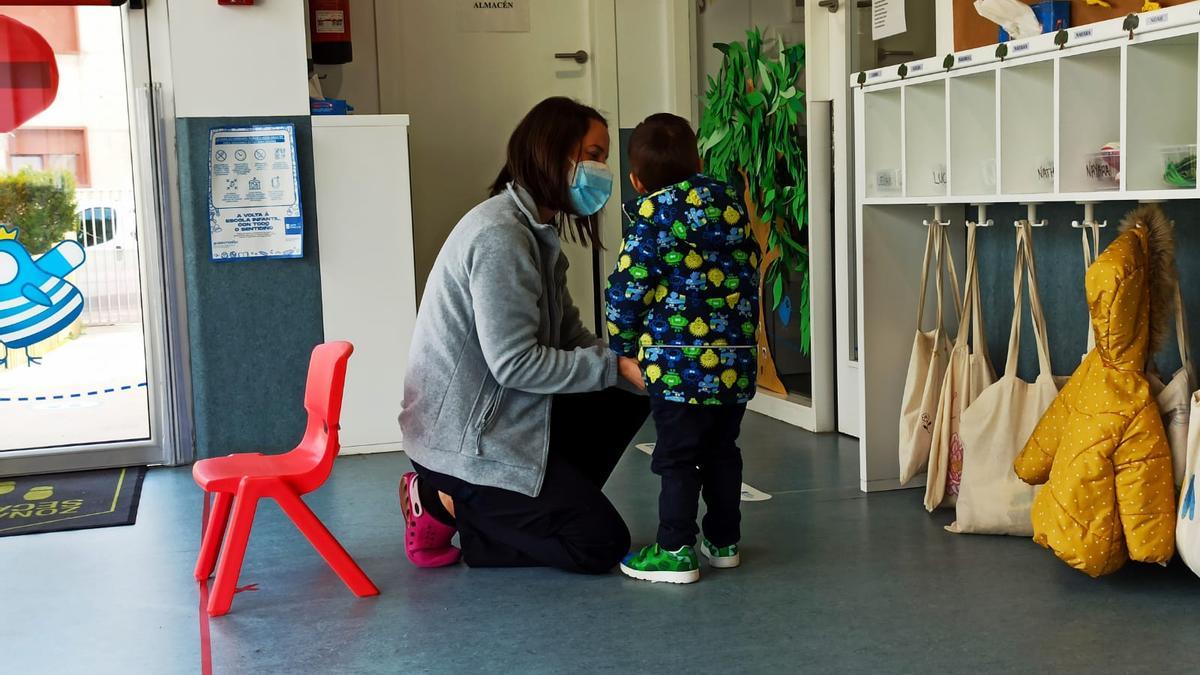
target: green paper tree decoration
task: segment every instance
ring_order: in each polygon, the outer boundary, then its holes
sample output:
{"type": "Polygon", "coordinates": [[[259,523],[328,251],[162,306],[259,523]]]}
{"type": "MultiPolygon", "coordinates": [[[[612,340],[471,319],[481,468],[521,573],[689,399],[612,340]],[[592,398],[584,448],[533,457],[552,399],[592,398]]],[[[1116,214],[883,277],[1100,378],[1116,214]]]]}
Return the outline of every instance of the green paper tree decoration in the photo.
{"type": "Polygon", "coordinates": [[[807,169],[804,157],[805,143],[799,124],[805,109],[803,91],[796,86],[805,64],[804,44],[765,43],[760,29],[748,30],[745,43],[714,44],[724,58],[717,78],[709,77],[699,135],[699,148],[708,174],[731,183],[744,185],[752,217],[752,230],[763,254],[760,258],[761,287],[772,312],[778,309],[785,295],[789,274],[795,272],[801,280],[798,313],[802,352],[809,354],[811,342],[808,263],[808,247],[802,242],[807,220],[807,169]]]}

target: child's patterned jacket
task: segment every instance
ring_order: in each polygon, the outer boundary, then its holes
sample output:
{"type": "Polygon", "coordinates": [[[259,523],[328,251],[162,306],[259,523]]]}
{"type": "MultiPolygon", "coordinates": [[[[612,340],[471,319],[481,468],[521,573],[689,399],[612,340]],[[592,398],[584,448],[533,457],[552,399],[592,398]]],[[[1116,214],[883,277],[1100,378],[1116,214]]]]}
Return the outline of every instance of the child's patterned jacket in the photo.
{"type": "Polygon", "coordinates": [[[649,395],[677,403],[704,404],[742,404],[754,396],[757,368],[756,331],[758,319],[758,257],[742,200],[735,187],[703,175],[699,175],[625,204],[626,214],[632,221],[626,228],[617,267],[609,278],[606,294],[610,347],[620,355],[639,358],[649,395]]]}

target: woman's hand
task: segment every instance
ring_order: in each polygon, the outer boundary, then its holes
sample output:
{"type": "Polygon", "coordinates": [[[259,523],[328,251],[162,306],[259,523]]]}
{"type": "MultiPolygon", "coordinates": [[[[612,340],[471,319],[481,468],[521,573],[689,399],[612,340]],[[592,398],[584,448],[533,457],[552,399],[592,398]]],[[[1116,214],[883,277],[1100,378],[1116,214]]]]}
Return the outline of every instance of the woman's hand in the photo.
{"type": "Polygon", "coordinates": [[[637,360],[623,356],[618,358],[618,374],[639,390],[645,391],[645,385],[641,370],[637,360]]]}

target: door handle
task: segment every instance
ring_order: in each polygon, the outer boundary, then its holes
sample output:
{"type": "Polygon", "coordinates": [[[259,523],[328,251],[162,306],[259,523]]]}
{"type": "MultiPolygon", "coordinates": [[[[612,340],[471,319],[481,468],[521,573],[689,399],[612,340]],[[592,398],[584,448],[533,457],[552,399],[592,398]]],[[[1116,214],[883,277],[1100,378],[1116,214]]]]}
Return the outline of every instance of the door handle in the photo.
{"type": "Polygon", "coordinates": [[[839,0],[821,0],[818,2],[818,6],[826,8],[829,12],[834,13],[838,11],[840,5],[839,0]]]}
{"type": "Polygon", "coordinates": [[[588,62],[589,56],[587,52],[583,50],[579,50],[574,52],[562,52],[553,54],[555,59],[572,60],[579,64],[584,64],[588,62]]]}

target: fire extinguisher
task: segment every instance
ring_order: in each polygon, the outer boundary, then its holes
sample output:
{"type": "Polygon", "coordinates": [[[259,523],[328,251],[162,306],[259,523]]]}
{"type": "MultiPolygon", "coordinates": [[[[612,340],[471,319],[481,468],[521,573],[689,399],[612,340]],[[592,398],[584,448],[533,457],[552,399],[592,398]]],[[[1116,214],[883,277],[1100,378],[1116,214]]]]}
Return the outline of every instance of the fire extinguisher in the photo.
{"type": "Polygon", "coordinates": [[[332,65],[350,63],[353,57],[352,49],[349,0],[309,0],[310,12],[310,23],[312,38],[312,57],[315,64],[332,65]]]}

